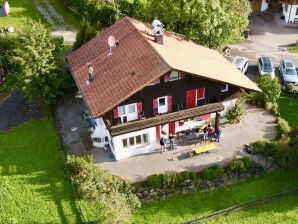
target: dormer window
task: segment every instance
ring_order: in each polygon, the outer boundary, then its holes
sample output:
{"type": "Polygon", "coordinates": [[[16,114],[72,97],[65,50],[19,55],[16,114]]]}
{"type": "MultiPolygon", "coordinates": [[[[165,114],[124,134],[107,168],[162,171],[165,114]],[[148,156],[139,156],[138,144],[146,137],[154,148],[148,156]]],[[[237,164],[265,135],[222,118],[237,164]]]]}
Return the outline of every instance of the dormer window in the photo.
{"type": "Polygon", "coordinates": [[[227,92],[228,90],[228,86],[229,88],[228,84],[224,84],[223,86],[222,84],[221,91],[222,92],[227,92]]]}

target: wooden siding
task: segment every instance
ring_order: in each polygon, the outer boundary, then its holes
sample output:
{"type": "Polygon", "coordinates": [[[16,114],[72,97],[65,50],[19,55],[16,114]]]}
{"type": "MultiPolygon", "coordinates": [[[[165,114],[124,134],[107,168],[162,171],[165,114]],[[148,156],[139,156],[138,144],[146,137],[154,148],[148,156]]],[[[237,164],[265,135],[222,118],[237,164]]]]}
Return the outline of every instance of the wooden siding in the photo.
{"type": "Polygon", "coordinates": [[[147,128],[153,127],[158,125],[181,120],[211,113],[224,110],[224,105],[221,103],[212,103],[214,104],[210,104],[192,108],[179,111],[171,113],[161,115],[154,117],[149,118],[131,122],[125,123],[110,127],[108,127],[112,136],[115,136],[135,131],[147,128]]]}

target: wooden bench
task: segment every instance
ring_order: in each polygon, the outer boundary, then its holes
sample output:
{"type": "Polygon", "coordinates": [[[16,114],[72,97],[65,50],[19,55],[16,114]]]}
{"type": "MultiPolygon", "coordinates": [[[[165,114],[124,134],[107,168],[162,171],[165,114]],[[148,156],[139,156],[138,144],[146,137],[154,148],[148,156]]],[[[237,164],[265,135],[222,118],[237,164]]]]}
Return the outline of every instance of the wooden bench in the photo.
{"type": "Polygon", "coordinates": [[[192,152],[196,153],[194,154],[199,154],[210,151],[211,150],[215,149],[217,148],[215,144],[211,143],[212,144],[209,144],[201,146],[194,148],[192,148],[192,152]]]}

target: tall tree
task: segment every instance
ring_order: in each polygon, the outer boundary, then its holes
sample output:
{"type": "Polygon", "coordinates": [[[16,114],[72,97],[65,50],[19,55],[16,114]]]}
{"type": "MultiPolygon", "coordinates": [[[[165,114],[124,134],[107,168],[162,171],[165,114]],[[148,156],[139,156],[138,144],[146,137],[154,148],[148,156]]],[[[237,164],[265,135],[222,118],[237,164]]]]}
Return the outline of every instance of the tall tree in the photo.
{"type": "Polygon", "coordinates": [[[73,47],[75,49],[77,49],[83,45],[94,37],[96,36],[97,32],[95,28],[88,22],[84,20],[78,33],[77,32],[76,40],[73,47]]]}
{"type": "Polygon", "coordinates": [[[156,17],[162,21],[166,25],[166,29],[174,31],[185,35],[189,38],[201,44],[212,48],[216,48],[223,44],[229,43],[242,38],[242,34],[248,23],[248,16],[250,12],[250,6],[246,0],[233,0],[229,1],[223,0],[165,0],[161,2],[158,0],[148,0],[146,14],[146,19],[150,21],[156,17]]]}
{"type": "Polygon", "coordinates": [[[23,90],[30,99],[35,98],[48,105],[54,102],[58,95],[62,94],[61,88],[62,88],[64,81],[64,74],[60,72],[57,63],[57,54],[58,52],[56,42],[45,27],[40,23],[29,19],[24,27],[17,31],[16,46],[14,52],[13,61],[20,64],[19,77],[23,84],[23,90]]]}

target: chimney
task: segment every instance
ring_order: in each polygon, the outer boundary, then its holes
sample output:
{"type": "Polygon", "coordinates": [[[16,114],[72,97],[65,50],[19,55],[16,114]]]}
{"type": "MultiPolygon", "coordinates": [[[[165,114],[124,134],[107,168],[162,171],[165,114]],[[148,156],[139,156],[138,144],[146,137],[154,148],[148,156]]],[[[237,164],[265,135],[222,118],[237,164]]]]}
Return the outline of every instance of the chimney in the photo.
{"type": "Polygon", "coordinates": [[[155,19],[152,23],[154,36],[155,38],[155,42],[159,44],[163,44],[163,38],[164,30],[163,25],[159,20],[155,19]]]}
{"type": "Polygon", "coordinates": [[[90,84],[94,79],[94,73],[93,75],[94,71],[94,70],[91,63],[86,64],[88,65],[88,80],[90,84]]]}

